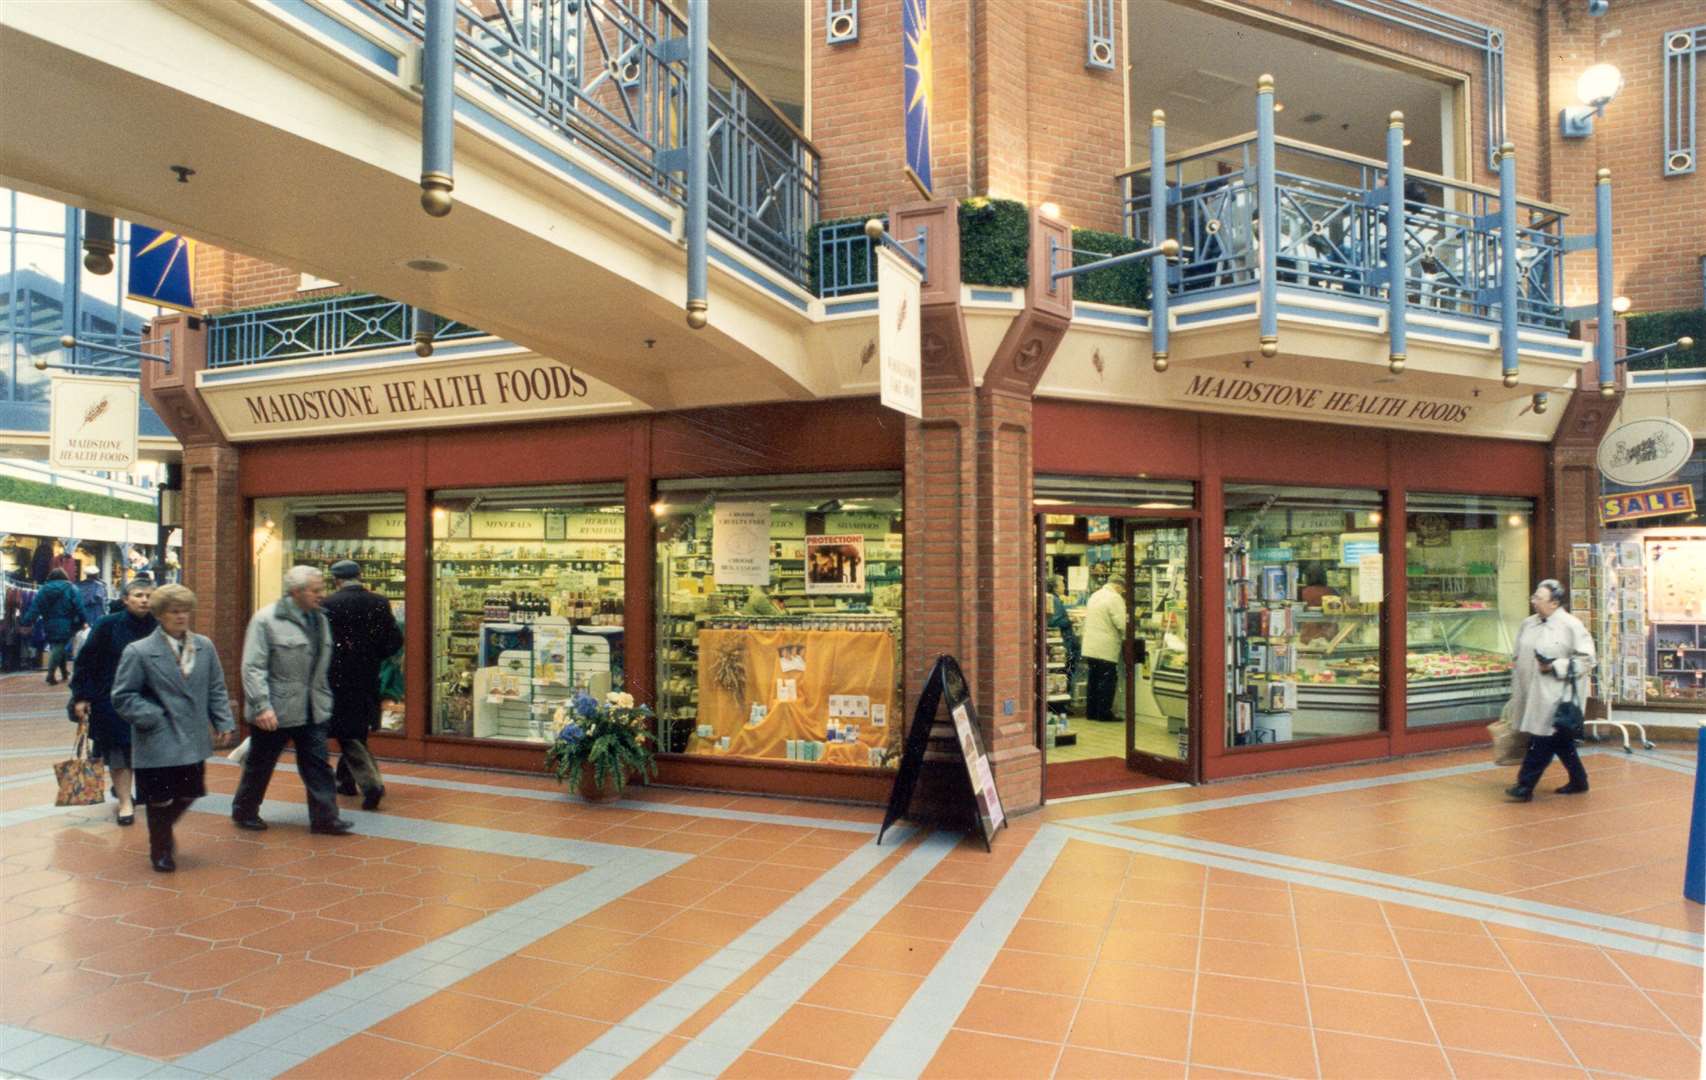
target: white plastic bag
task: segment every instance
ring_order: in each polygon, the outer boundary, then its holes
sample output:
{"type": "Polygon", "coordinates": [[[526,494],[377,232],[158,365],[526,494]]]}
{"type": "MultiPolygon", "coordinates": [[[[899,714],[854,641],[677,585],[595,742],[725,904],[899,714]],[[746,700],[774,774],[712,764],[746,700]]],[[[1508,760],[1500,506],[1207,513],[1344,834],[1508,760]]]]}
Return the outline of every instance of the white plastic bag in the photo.
{"type": "Polygon", "coordinates": [[[245,763],[250,749],[250,739],[246,736],[238,745],[227,754],[228,759],[239,764],[245,763]]]}

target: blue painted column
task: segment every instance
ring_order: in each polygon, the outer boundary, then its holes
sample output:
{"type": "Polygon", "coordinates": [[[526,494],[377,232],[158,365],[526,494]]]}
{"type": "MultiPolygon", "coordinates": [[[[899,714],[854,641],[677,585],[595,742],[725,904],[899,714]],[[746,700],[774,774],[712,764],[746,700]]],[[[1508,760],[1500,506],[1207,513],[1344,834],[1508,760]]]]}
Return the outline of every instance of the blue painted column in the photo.
{"type": "Polygon", "coordinates": [[[455,0],[424,0],[422,84],[423,88],[421,205],[429,216],[444,217],[452,210],[453,173],[455,0]]]}
{"type": "Polygon", "coordinates": [[[1259,76],[1257,87],[1257,206],[1260,255],[1259,280],[1260,293],[1259,330],[1261,355],[1270,358],[1278,354],[1277,323],[1277,213],[1274,79],[1270,74],[1259,76]]]}
{"type": "Polygon", "coordinates": [[[1386,249],[1388,300],[1388,322],[1390,343],[1389,368],[1393,374],[1402,373],[1407,361],[1407,289],[1405,252],[1406,216],[1404,189],[1405,166],[1404,157],[1404,119],[1402,111],[1390,113],[1387,137],[1387,196],[1386,249]]]}
{"type": "Polygon", "coordinates": [[[708,101],[709,36],[708,27],[708,0],[688,0],[689,42],[687,122],[683,137],[686,141],[688,157],[685,230],[687,247],[687,284],[686,321],[690,328],[701,329],[708,323],[708,296],[707,263],[709,134],[708,101]]]}
{"type": "Polygon", "coordinates": [[[1615,289],[1612,244],[1612,200],[1609,168],[1602,168],[1597,172],[1596,197],[1595,242],[1597,287],[1596,308],[1597,331],[1595,346],[1596,364],[1601,397],[1611,398],[1616,392],[1616,343],[1613,303],[1615,289]]]}
{"type": "MultiPolygon", "coordinates": [[[[1167,236],[1168,193],[1166,157],[1165,112],[1158,109],[1151,114],[1149,187],[1150,245],[1159,245],[1167,236]]],[[[1169,270],[1167,258],[1158,253],[1151,260],[1151,315],[1152,357],[1155,372],[1165,372],[1169,365],[1169,270]]]]}
{"type": "MultiPolygon", "coordinates": [[[[61,304],[62,308],[62,338],[75,339],[79,330],[81,261],[79,257],[79,243],[81,232],[81,215],[78,208],[67,205],[64,210],[63,268],[61,304]]],[[[76,348],[69,348],[63,362],[71,364],[76,363],[76,348]]]]}
{"type": "Polygon", "coordinates": [[[1692,811],[1685,872],[1684,894],[1686,899],[1706,905],[1706,721],[1701,721],[1697,737],[1697,758],[1692,811]]]}
{"type": "Polygon", "coordinates": [[[1517,188],[1515,145],[1506,142],[1499,148],[1499,243],[1500,247],[1499,282],[1503,385],[1514,388],[1519,382],[1519,343],[1518,298],[1519,293],[1517,188]]]}
{"type": "Polygon", "coordinates": [[[424,358],[430,357],[434,350],[434,335],[436,327],[436,317],[429,311],[418,306],[410,308],[412,338],[417,356],[424,358]]]}

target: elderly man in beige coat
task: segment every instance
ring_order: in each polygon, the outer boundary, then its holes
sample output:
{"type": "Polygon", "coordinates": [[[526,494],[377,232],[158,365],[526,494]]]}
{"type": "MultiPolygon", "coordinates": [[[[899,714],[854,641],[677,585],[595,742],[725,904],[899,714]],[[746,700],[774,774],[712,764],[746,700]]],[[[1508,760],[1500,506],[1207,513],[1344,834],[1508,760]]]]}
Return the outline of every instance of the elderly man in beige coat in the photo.
{"type": "Polygon", "coordinates": [[[1554,716],[1559,703],[1569,698],[1585,706],[1587,679],[1595,664],[1594,644],[1583,623],[1562,607],[1564,587],[1554,579],[1543,580],[1530,598],[1534,614],[1525,619],[1518,632],[1512,676],[1512,718],[1517,727],[1531,736],[1528,752],[1518,771],[1517,783],[1505,792],[1513,801],[1529,801],[1541,776],[1555,754],[1567,770],[1569,782],[1556,790],[1560,794],[1575,794],[1588,791],[1588,778],[1576,750],[1573,737],[1554,731],[1554,716]]]}

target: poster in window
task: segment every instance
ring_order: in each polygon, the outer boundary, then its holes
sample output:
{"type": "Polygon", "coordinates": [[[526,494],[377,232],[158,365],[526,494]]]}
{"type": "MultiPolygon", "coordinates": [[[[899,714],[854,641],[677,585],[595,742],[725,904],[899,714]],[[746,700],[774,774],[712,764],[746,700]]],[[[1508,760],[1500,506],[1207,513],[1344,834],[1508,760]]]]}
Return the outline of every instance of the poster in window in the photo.
{"type": "Polygon", "coordinates": [[[867,592],[864,550],[865,537],[855,534],[822,534],[806,536],[805,591],[807,595],[861,595],[867,592]]]}
{"type": "Polygon", "coordinates": [[[770,581],[770,508],[765,502],[719,502],[715,505],[712,535],[714,578],[718,585],[765,586],[770,581]]]}

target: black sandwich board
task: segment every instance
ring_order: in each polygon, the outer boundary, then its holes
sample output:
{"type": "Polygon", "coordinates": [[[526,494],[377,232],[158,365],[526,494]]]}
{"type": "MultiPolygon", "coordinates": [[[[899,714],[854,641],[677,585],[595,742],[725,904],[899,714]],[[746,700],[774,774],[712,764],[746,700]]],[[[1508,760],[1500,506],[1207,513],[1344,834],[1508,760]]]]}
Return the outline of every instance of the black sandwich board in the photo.
{"type": "Polygon", "coordinates": [[[996,830],[1006,825],[1005,813],[981,739],[977,718],[969,687],[956,660],[948,654],[939,656],[923,687],[908,730],[906,743],[877,844],[890,826],[904,816],[910,804],[922,768],[939,704],[948,710],[956,734],[954,744],[967,772],[970,796],[987,850],[992,850],[991,841],[996,830]]]}

